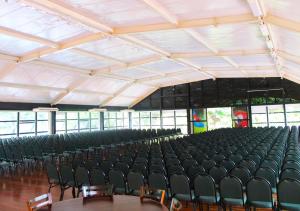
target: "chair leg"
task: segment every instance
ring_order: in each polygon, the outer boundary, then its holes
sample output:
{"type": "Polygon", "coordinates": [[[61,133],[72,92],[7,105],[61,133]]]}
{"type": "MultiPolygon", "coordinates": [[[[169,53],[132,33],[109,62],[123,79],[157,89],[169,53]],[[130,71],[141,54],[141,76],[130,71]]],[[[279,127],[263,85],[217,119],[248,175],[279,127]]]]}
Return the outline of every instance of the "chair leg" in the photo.
{"type": "Polygon", "coordinates": [[[49,184],[48,193],[50,193],[52,186],[52,184],[49,184]]]}
{"type": "Polygon", "coordinates": [[[64,188],[61,188],[60,201],[62,201],[64,196],[64,188]]]}
{"type": "Polygon", "coordinates": [[[193,211],[196,211],[195,203],[192,201],[193,211]]]}
{"type": "Polygon", "coordinates": [[[75,197],[75,187],[72,187],[72,195],[74,199],[75,197]]]}
{"type": "Polygon", "coordinates": [[[207,205],[208,211],[210,210],[210,207],[208,203],[207,205]]]}

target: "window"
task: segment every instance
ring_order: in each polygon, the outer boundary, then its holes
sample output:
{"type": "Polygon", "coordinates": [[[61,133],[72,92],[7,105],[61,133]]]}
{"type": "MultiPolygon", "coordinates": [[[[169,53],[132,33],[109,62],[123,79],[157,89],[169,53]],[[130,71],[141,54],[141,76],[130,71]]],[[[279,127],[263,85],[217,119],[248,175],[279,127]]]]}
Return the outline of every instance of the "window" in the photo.
{"type": "Polygon", "coordinates": [[[268,114],[268,126],[270,127],[275,126],[273,127],[285,126],[285,121],[283,105],[269,105],[267,106],[268,114]]]}
{"type": "Polygon", "coordinates": [[[37,132],[37,135],[49,134],[49,120],[48,122],[49,117],[49,113],[47,112],[37,112],[37,130],[36,128],[37,132]]]}
{"type": "Polygon", "coordinates": [[[34,112],[25,111],[23,112],[19,112],[19,136],[34,136],[36,134],[35,131],[35,117],[36,113],[34,112]]]}
{"type": "Polygon", "coordinates": [[[191,121],[192,125],[193,133],[196,134],[204,132],[208,131],[207,130],[207,109],[203,108],[198,108],[200,109],[192,109],[191,114],[191,121]]]}
{"type": "Polygon", "coordinates": [[[177,128],[181,129],[181,133],[183,134],[187,134],[187,110],[175,110],[175,126],[176,130],[177,128]]]}
{"type": "Polygon", "coordinates": [[[140,112],[133,112],[132,115],[132,128],[135,129],[140,129],[140,112]]]}
{"type": "Polygon", "coordinates": [[[299,126],[300,124],[300,104],[287,104],[285,105],[286,109],[286,117],[287,125],[290,126],[299,126]]]}
{"type": "Polygon", "coordinates": [[[18,112],[1,111],[0,114],[0,135],[2,138],[6,138],[10,137],[17,136],[17,132],[18,128],[17,122],[18,116],[18,112]]]}
{"type": "Polygon", "coordinates": [[[91,112],[90,115],[90,119],[91,119],[90,123],[91,131],[100,130],[100,113],[98,112],[91,112]]]}
{"type": "Polygon", "coordinates": [[[163,110],[162,113],[162,128],[165,129],[170,129],[175,128],[175,111],[173,110],[163,110]]]}
{"type": "Polygon", "coordinates": [[[140,129],[151,129],[151,112],[149,111],[144,111],[140,112],[140,129]]]}
{"type": "Polygon", "coordinates": [[[255,127],[267,127],[268,125],[268,121],[267,108],[264,104],[263,106],[251,106],[252,116],[252,126],[255,127]]]}
{"type": "Polygon", "coordinates": [[[56,112],[56,131],[58,134],[63,133],[67,132],[66,131],[66,112],[56,112]]]}
{"type": "Polygon", "coordinates": [[[151,111],[151,129],[160,129],[161,127],[161,118],[160,111],[151,111]]]}
{"type": "Polygon", "coordinates": [[[90,113],[88,112],[79,112],[79,131],[82,132],[86,131],[90,131],[90,113]]]}
{"type": "Polygon", "coordinates": [[[104,115],[104,129],[107,130],[120,129],[129,128],[129,116],[128,112],[105,112],[104,115]]]}
{"type": "Polygon", "coordinates": [[[232,107],[232,119],[233,127],[236,128],[244,128],[249,126],[248,110],[247,107],[232,107]]]}
{"type": "Polygon", "coordinates": [[[79,123],[78,118],[79,116],[78,112],[67,112],[67,133],[78,132],[79,132],[79,125],[78,125],[79,123]]]}
{"type": "Polygon", "coordinates": [[[231,128],[232,126],[231,107],[224,107],[222,108],[208,108],[207,111],[207,115],[208,129],[211,130],[217,129],[220,128],[231,128]]]}

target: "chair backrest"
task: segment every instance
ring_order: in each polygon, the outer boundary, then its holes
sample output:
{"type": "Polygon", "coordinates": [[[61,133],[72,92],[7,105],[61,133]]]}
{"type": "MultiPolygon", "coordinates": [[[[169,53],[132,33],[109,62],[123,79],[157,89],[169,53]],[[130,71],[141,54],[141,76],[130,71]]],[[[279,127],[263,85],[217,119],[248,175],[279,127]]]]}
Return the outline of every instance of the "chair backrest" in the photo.
{"type": "Polygon", "coordinates": [[[180,201],[173,197],[170,205],[170,211],[180,211],[182,209],[182,205],[180,201]]]}
{"type": "Polygon", "coordinates": [[[144,186],[144,177],[141,173],[137,172],[129,172],[129,174],[127,176],[127,181],[129,190],[140,190],[141,187],[144,186]]]}
{"type": "Polygon", "coordinates": [[[292,179],[300,181],[300,171],[296,169],[291,168],[287,168],[283,170],[280,175],[280,180],[288,179],[292,179]]]}
{"type": "Polygon", "coordinates": [[[50,164],[50,163],[46,165],[46,168],[48,180],[49,183],[54,183],[59,184],[60,180],[59,174],[55,165],[54,164],[50,164]]]}
{"type": "Polygon", "coordinates": [[[190,194],[190,192],[189,179],[184,175],[172,175],[170,179],[170,185],[172,194],[190,194]]]}
{"type": "Polygon", "coordinates": [[[235,166],[235,162],[231,160],[227,159],[226,159],[222,161],[220,165],[225,167],[227,171],[228,171],[232,170],[235,166]]]}
{"type": "Polygon", "coordinates": [[[47,207],[50,208],[52,204],[52,198],[51,193],[47,193],[49,194],[44,194],[35,198],[31,200],[27,201],[27,205],[28,211],[32,211],[37,210],[41,208],[47,207]]]}
{"type": "Polygon", "coordinates": [[[86,168],[82,167],[78,166],[80,167],[77,167],[75,174],[75,179],[77,187],[78,186],[86,185],[90,185],[89,175],[89,171],[86,168]]]}
{"type": "Polygon", "coordinates": [[[209,174],[214,180],[216,184],[219,184],[222,178],[224,178],[227,174],[227,169],[226,171],[225,167],[219,166],[215,166],[211,168],[209,172],[209,174]]]}
{"type": "Polygon", "coordinates": [[[73,186],[75,185],[74,174],[73,170],[71,166],[61,166],[60,169],[60,173],[62,181],[62,184],[65,185],[73,185],[73,186]]]}
{"type": "Polygon", "coordinates": [[[105,185],[105,176],[104,172],[100,169],[92,169],[90,173],[90,177],[91,185],[95,186],[104,185],[105,185]]]}
{"type": "Polygon", "coordinates": [[[114,170],[114,169],[109,171],[109,183],[113,185],[115,189],[116,188],[124,188],[126,187],[125,178],[123,172],[119,170],[114,170]]]}
{"type": "Polygon", "coordinates": [[[278,202],[279,206],[282,206],[284,203],[297,204],[299,208],[300,204],[300,182],[296,180],[288,179],[283,179],[278,185],[278,202]]]}
{"type": "Polygon", "coordinates": [[[203,196],[211,196],[216,197],[216,189],[214,179],[209,175],[199,175],[195,178],[194,183],[194,192],[196,197],[203,196]]]}
{"type": "Polygon", "coordinates": [[[272,188],[276,188],[277,180],[276,182],[277,178],[276,180],[276,174],[274,170],[270,168],[266,167],[263,167],[259,168],[256,172],[255,176],[266,180],[270,183],[272,188]]]}
{"type": "Polygon", "coordinates": [[[243,185],[244,187],[250,179],[251,178],[251,174],[249,170],[247,168],[241,167],[235,167],[230,173],[230,175],[234,176],[240,179],[243,185]]]}
{"type": "Polygon", "coordinates": [[[243,198],[243,192],[242,183],[240,179],[234,176],[227,176],[222,179],[220,183],[220,193],[222,198],[226,198],[241,199],[243,198]]]}
{"type": "Polygon", "coordinates": [[[83,198],[88,198],[100,196],[112,196],[113,194],[113,186],[111,185],[102,185],[100,186],[83,186],[82,189],[83,194],[83,198]]]}
{"type": "Polygon", "coordinates": [[[152,173],[148,176],[148,180],[149,186],[150,188],[155,189],[167,190],[168,188],[167,180],[165,176],[163,175],[165,174],[157,173],[152,173]]]}
{"type": "Polygon", "coordinates": [[[246,192],[247,194],[247,198],[250,202],[251,204],[251,200],[252,201],[271,202],[273,205],[272,193],[272,189],[270,184],[267,180],[260,178],[259,178],[255,177],[257,178],[252,178],[247,184],[246,192]]]}

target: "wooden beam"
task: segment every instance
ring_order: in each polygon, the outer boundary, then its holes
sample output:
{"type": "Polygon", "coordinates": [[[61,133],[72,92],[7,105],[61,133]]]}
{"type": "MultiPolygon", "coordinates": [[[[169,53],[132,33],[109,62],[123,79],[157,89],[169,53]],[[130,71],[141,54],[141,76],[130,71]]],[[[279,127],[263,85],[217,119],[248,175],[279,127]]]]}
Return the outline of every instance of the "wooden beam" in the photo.
{"type": "Polygon", "coordinates": [[[113,96],[109,97],[103,101],[100,105],[100,107],[102,107],[106,106],[113,100],[117,97],[121,95],[121,94],[135,83],[134,81],[132,82],[127,83],[124,85],[113,94],[113,96]]]}
{"type": "Polygon", "coordinates": [[[72,48],[74,49],[70,49],[74,52],[83,56],[91,57],[96,59],[100,61],[107,61],[115,63],[117,63],[121,64],[126,65],[126,63],[120,60],[116,59],[106,56],[97,54],[92,52],[77,48],[72,48]]]}
{"type": "Polygon", "coordinates": [[[0,71],[0,79],[2,79],[6,77],[8,75],[13,72],[17,65],[16,63],[9,63],[5,65],[0,71]]]}
{"type": "Polygon", "coordinates": [[[55,98],[51,104],[52,105],[54,105],[58,104],[67,96],[72,92],[73,92],[78,88],[85,82],[89,79],[87,78],[81,78],[73,82],[68,86],[67,91],[60,94],[55,98]]]}
{"type": "Polygon", "coordinates": [[[79,45],[98,40],[103,39],[106,37],[103,33],[94,33],[92,34],[87,34],[89,35],[84,34],[76,37],[71,38],[65,41],[58,43],[60,47],[58,48],[41,48],[30,52],[20,57],[19,62],[26,62],[31,61],[50,54],[55,53],[68,49],[73,48],[79,45]]]}
{"type": "Polygon", "coordinates": [[[161,3],[156,0],[143,0],[143,2],[144,2],[158,13],[163,17],[169,22],[173,24],[178,24],[178,22],[177,18],[166,9],[161,3]]]}
{"type": "Polygon", "coordinates": [[[14,56],[0,53],[0,60],[4,60],[5,62],[14,63],[18,62],[19,58],[18,56],[14,56]]]}
{"type": "Polygon", "coordinates": [[[300,57],[289,53],[284,51],[278,50],[277,52],[279,57],[283,57],[282,58],[295,63],[300,64],[300,57]]]}
{"type": "Polygon", "coordinates": [[[40,37],[25,33],[8,28],[0,26],[0,34],[2,34],[13,37],[20,39],[29,41],[38,43],[44,45],[49,46],[54,48],[58,48],[59,46],[60,45],[55,42],[51,41],[44,38],[40,37]]]}
{"type": "Polygon", "coordinates": [[[22,84],[6,82],[0,82],[0,86],[3,87],[13,88],[22,89],[26,89],[38,91],[51,91],[62,92],[66,92],[66,90],[62,88],[53,87],[45,86],[34,85],[22,84]]]}
{"type": "Polygon", "coordinates": [[[128,106],[128,108],[132,108],[133,107],[144,99],[149,96],[156,91],[159,87],[155,87],[151,89],[147,92],[147,93],[143,95],[138,98],[132,103],[128,106]]]}
{"type": "Polygon", "coordinates": [[[178,53],[172,53],[170,57],[171,58],[191,58],[204,57],[223,56],[245,56],[256,55],[265,54],[269,54],[269,51],[266,49],[259,49],[255,50],[241,50],[223,51],[218,51],[218,53],[216,54],[210,51],[211,52],[196,52],[178,53]]]}
{"type": "Polygon", "coordinates": [[[46,9],[48,11],[54,12],[62,17],[67,17],[78,22],[80,22],[91,28],[96,29],[103,32],[112,32],[113,30],[112,28],[100,22],[97,17],[91,15],[86,13],[78,8],[75,8],[69,5],[65,4],[61,1],[53,0],[42,0],[44,1],[36,0],[25,0],[21,1],[28,5],[38,8],[46,9]]]}
{"type": "Polygon", "coordinates": [[[226,24],[231,24],[253,22],[257,22],[257,18],[253,17],[252,13],[249,13],[245,14],[232,16],[216,17],[206,18],[187,20],[179,20],[177,25],[175,25],[171,23],[153,24],[145,25],[140,25],[124,27],[120,27],[114,28],[113,35],[122,35],[127,34],[144,32],[157,31],[168,30],[177,29],[181,29],[196,28],[210,26],[216,26],[226,24]]]}
{"type": "MultiPolygon", "coordinates": [[[[192,29],[186,29],[185,31],[192,37],[201,44],[203,45],[212,51],[215,55],[216,57],[219,53],[219,51],[206,40],[204,39],[200,33],[192,29]]],[[[239,69],[239,65],[237,63],[227,56],[220,56],[220,58],[221,58],[240,71],[246,76],[247,76],[247,73],[241,69],[239,69]]]]}
{"type": "Polygon", "coordinates": [[[287,29],[291,31],[298,32],[300,32],[300,22],[298,22],[288,19],[284,19],[286,18],[275,16],[270,14],[266,16],[265,15],[264,19],[267,23],[287,29]]]}

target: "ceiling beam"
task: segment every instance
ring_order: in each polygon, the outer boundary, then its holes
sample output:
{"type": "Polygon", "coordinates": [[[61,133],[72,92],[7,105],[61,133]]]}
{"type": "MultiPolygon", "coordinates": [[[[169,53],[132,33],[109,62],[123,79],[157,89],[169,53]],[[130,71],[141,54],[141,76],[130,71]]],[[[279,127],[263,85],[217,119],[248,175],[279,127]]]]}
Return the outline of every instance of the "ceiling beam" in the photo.
{"type": "MultiPolygon", "coordinates": [[[[193,29],[186,29],[185,32],[186,32],[197,41],[201,44],[203,45],[213,52],[215,55],[216,57],[219,53],[219,51],[207,41],[203,38],[201,34],[193,29]]],[[[246,76],[247,76],[247,73],[241,69],[239,69],[239,65],[232,60],[232,59],[227,56],[221,56],[221,58],[240,71],[246,76]]]]}
{"type": "Polygon", "coordinates": [[[0,60],[4,60],[6,62],[10,63],[14,63],[18,62],[19,58],[18,56],[14,56],[1,53],[0,54],[0,60]]]}
{"type": "Polygon", "coordinates": [[[117,90],[113,95],[114,96],[109,97],[103,101],[100,105],[100,107],[102,107],[106,106],[113,100],[119,96],[130,87],[134,84],[136,83],[134,81],[132,82],[127,83],[117,90]]]}
{"type": "Polygon", "coordinates": [[[276,39],[271,27],[271,25],[265,22],[265,18],[267,14],[266,8],[264,4],[261,0],[247,0],[248,3],[251,9],[253,16],[257,18],[261,32],[266,41],[266,45],[270,51],[270,54],[273,59],[276,66],[276,70],[278,77],[279,75],[282,79],[282,71],[281,73],[282,64],[279,58],[275,49],[278,49],[278,40],[276,39]]]}
{"type": "Polygon", "coordinates": [[[132,103],[128,106],[128,108],[132,108],[133,107],[143,100],[144,99],[149,96],[156,91],[159,87],[155,87],[155,88],[150,89],[148,92],[138,98],[132,103]]]}
{"type": "Polygon", "coordinates": [[[44,38],[40,37],[25,33],[8,28],[1,26],[0,27],[0,34],[3,34],[8,36],[13,37],[20,39],[29,41],[38,43],[44,45],[49,46],[54,48],[58,48],[59,46],[60,45],[55,42],[51,41],[44,38]]]}
{"type": "Polygon", "coordinates": [[[161,3],[156,0],[141,0],[145,3],[150,7],[156,11],[158,13],[165,19],[169,22],[176,25],[177,23],[178,25],[178,21],[177,18],[166,9],[161,3]]]}
{"type": "Polygon", "coordinates": [[[284,51],[278,50],[277,52],[279,57],[283,57],[282,58],[295,63],[300,64],[300,57],[289,53],[284,51]]]}
{"type": "Polygon", "coordinates": [[[206,18],[187,20],[178,20],[178,24],[177,25],[170,23],[155,24],[141,25],[132,26],[124,27],[120,27],[114,28],[113,35],[122,35],[127,34],[144,32],[159,31],[165,30],[180,29],[197,28],[209,26],[216,26],[226,24],[231,24],[253,22],[257,22],[257,18],[253,17],[252,13],[249,13],[245,14],[232,16],[216,17],[206,18]]]}
{"type": "Polygon", "coordinates": [[[42,48],[31,51],[24,55],[19,58],[19,62],[26,62],[34,60],[50,54],[55,53],[68,49],[73,48],[79,45],[94,41],[95,41],[106,38],[106,36],[102,33],[95,33],[87,35],[85,34],[75,37],[68,39],[57,44],[59,44],[59,48],[42,48]]]}
{"type": "Polygon", "coordinates": [[[287,29],[291,31],[298,32],[300,32],[300,22],[298,22],[283,18],[284,17],[279,17],[269,14],[268,15],[264,17],[264,19],[267,23],[287,29]]]}
{"type": "Polygon", "coordinates": [[[59,15],[63,17],[66,17],[75,21],[80,22],[84,24],[89,27],[96,29],[103,32],[112,32],[113,30],[112,28],[104,24],[100,23],[97,19],[97,17],[91,15],[83,11],[78,8],[75,8],[70,5],[65,4],[61,1],[53,0],[42,0],[44,1],[36,0],[22,0],[24,1],[21,1],[30,6],[32,6],[36,8],[40,8],[45,9],[59,15]]]}
{"type": "Polygon", "coordinates": [[[211,52],[195,52],[177,53],[172,53],[170,57],[171,58],[190,58],[205,57],[224,56],[224,57],[229,56],[245,56],[256,55],[265,54],[269,54],[269,51],[266,49],[259,49],[255,50],[241,50],[223,51],[218,51],[218,53],[216,54],[210,51],[211,52]]]}
{"type": "Polygon", "coordinates": [[[70,50],[78,54],[83,56],[95,58],[96,60],[103,61],[107,61],[115,63],[123,64],[123,65],[125,64],[126,66],[126,63],[120,60],[116,59],[106,56],[97,54],[92,52],[77,48],[74,48],[70,50]]]}
{"type": "Polygon", "coordinates": [[[22,84],[6,82],[0,82],[0,86],[3,87],[13,88],[22,89],[26,89],[40,91],[52,91],[61,92],[65,92],[66,90],[62,88],[53,87],[45,86],[34,85],[22,84]]]}
{"type": "Polygon", "coordinates": [[[3,79],[4,78],[12,72],[13,72],[17,65],[16,63],[10,63],[6,64],[1,70],[0,68],[0,79],[3,79]]]}

